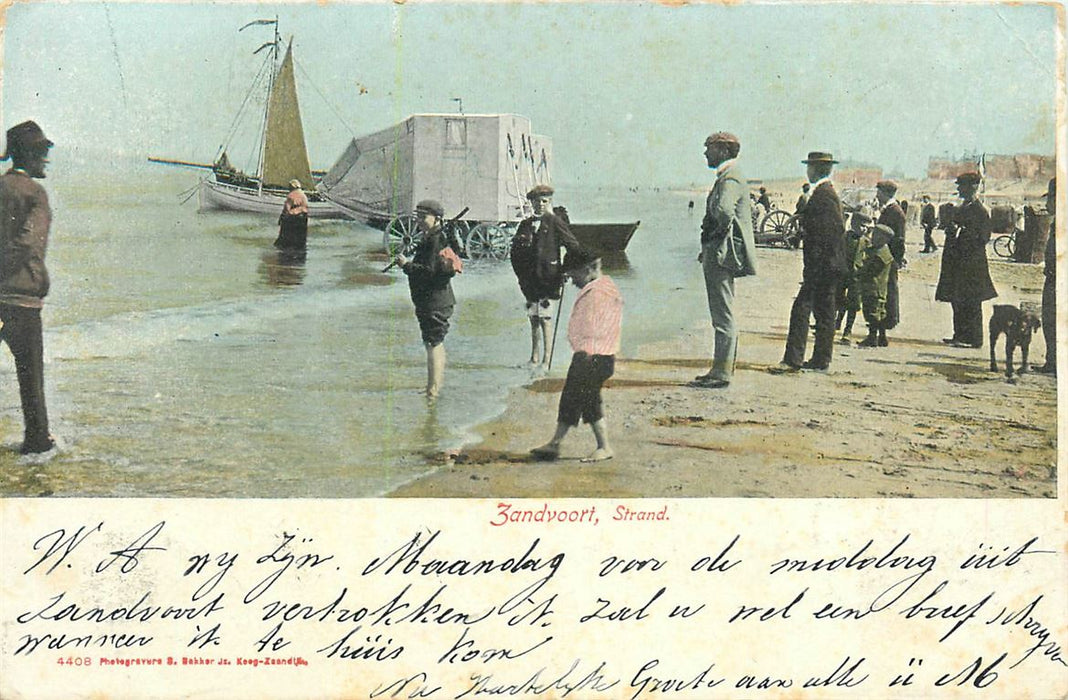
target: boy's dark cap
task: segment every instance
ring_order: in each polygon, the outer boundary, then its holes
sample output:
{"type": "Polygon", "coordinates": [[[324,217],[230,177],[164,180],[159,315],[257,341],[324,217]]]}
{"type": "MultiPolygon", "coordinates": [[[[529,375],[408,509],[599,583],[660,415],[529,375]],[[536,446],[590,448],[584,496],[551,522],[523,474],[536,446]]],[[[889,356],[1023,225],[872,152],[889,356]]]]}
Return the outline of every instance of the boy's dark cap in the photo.
{"type": "Polygon", "coordinates": [[[417,203],[415,210],[418,213],[428,213],[440,218],[444,216],[444,208],[439,201],[430,199],[426,199],[417,203]]]}
{"type": "Polygon", "coordinates": [[[566,273],[570,273],[587,266],[598,260],[598,256],[583,248],[579,248],[572,251],[568,251],[565,256],[563,262],[563,268],[566,273]]]}

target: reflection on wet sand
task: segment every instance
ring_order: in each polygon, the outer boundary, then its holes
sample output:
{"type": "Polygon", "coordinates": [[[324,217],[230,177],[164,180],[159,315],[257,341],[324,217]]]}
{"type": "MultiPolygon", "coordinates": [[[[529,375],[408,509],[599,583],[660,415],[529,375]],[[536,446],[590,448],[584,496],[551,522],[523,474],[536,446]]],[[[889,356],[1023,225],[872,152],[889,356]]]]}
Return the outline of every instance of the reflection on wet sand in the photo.
{"type": "Polygon", "coordinates": [[[307,255],[306,250],[273,250],[265,252],[262,256],[258,271],[261,278],[267,285],[274,287],[290,287],[302,285],[306,273],[305,266],[307,255]]]}

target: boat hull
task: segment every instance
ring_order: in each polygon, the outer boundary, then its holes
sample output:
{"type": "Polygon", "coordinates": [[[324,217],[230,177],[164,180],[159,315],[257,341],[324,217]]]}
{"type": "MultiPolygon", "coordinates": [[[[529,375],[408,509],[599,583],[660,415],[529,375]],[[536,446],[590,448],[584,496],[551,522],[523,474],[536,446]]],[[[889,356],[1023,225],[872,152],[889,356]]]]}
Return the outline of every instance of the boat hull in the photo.
{"type": "MultiPolygon", "coordinates": [[[[213,210],[234,211],[279,216],[286,198],[284,195],[210,181],[201,182],[199,193],[200,210],[213,210]]],[[[332,219],[343,219],[348,218],[342,210],[328,201],[309,201],[309,218],[332,219]]]]}
{"type": "Polygon", "coordinates": [[[606,253],[623,252],[640,223],[639,221],[627,223],[572,223],[570,227],[577,240],[585,247],[597,253],[606,253]]]}

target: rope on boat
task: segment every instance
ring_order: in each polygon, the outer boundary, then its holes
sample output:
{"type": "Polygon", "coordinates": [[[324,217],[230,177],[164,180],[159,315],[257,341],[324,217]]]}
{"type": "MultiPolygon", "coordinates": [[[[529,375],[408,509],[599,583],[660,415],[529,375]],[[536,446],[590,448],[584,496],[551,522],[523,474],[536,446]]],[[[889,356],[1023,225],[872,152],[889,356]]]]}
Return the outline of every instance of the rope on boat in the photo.
{"type": "Polygon", "coordinates": [[[223,143],[219,148],[215,159],[217,160],[228,147],[236,132],[241,118],[253,94],[260,85],[262,79],[267,67],[270,64],[269,55],[263,62],[256,76],[244,98],[236,114],[225,139],[223,143]]]}
{"type": "Polygon", "coordinates": [[[341,124],[347,129],[353,138],[357,138],[356,134],[352,128],[345,120],[338,109],[330,101],[304,68],[302,64],[294,58],[293,60],[302,75],[314,89],[331,110],[338,119],[341,124]]]}
{"type": "Polygon", "coordinates": [[[207,178],[202,176],[193,187],[177,195],[178,197],[182,198],[179,204],[184,204],[190,200],[195,195],[202,184],[207,178]]]}

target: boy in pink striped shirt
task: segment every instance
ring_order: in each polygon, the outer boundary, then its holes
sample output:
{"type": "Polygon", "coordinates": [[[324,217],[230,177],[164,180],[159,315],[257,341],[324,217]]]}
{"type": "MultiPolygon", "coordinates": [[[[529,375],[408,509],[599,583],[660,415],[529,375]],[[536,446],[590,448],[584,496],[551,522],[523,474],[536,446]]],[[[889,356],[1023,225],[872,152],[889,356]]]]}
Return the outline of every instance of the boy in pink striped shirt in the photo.
{"type": "Polygon", "coordinates": [[[611,278],[601,273],[601,260],[583,251],[568,252],[563,266],[580,292],[574,303],[568,326],[568,337],[573,354],[559,404],[556,432],[548,443],[530,451],[537,459],[554,460],[559,456],[560,444],[570,428],[578,425],[581,420],[589,424],[596,440],[596,449],[581,462],[595,462],[609,459],[614,455],[608,442],[601,392],[604,383],[614,372],[615,355],[619,352],[623,299],[611,278]]]}

